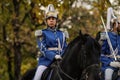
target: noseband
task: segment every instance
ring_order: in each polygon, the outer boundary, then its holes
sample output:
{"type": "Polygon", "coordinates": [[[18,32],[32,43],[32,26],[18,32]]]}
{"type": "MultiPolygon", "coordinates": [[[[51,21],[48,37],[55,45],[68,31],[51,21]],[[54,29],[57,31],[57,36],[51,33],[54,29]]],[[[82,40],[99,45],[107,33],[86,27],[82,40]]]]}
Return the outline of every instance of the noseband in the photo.
{"type": "MultiPolygon", "coordinates": [[[[81,78],[80,80],[89,80],[89,74],[88,76],[89,72],[88,70],[92,69],[90,68],[98,67],[100,65],[98,64],[93,64],[84,69],[82,73],[81,78]]],[[[98,75],[99,75],[100,78],[101,76],[101,72],[100,70],[98,75]]]]}

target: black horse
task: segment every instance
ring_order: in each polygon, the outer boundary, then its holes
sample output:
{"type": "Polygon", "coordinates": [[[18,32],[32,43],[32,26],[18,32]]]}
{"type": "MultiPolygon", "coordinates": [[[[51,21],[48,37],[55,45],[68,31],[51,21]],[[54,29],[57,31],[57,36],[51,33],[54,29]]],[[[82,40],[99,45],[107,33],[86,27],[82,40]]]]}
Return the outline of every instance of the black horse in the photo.
{"type": "MultiPolygon", "coordinates": [[[[99,79],[100,65],[99,67],[100,59],[99,61],[100,55],[100,46],[98,42],[89,35],[87,34],[82,34],[80,31],[79,36],[77,36],[74,40],[70,42],[65,52],[65,56],[64,54],[62,61],[58,61],[54,62],[56,63],[53,69],[52,70],[52,74],[51,72],[50,79],[48,80],[101,80],[99,79]]],[[[36,69],[32,69],[34,70],[31,70],[25,74],[24,75],[22,79],[23,80],[32,80],[33,77],[36,69]]]]}

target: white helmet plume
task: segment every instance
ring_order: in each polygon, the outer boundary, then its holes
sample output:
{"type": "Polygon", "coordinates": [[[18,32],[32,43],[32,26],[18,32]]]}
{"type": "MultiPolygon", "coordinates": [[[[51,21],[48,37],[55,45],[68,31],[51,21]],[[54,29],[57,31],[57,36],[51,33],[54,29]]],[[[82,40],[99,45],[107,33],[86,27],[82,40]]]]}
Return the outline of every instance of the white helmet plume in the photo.
{"type": "Polygon", "coordinates": [[[57,18],[58,13],[57,10],[56,11],[53,5],[54,4],[49,4],[45,11],[45,17],[47,18],[51,16],[57,18]]]}
{"type": "Polygon", "coordinates": [[[51,4],[50,3],[47,7],[46,12],[44,13],[48,13],[50,11],[54,12],[55,10],[53,5],[51,4]]]}
{"type": "Polygon", "coordinates": [[[107,10],[107,29],[110,30],[112,26],[110,24],[112,20],[113,23],[114,19],[116,19],[118,18],[114,15],[112,7],[109,7],[107,10]]]}

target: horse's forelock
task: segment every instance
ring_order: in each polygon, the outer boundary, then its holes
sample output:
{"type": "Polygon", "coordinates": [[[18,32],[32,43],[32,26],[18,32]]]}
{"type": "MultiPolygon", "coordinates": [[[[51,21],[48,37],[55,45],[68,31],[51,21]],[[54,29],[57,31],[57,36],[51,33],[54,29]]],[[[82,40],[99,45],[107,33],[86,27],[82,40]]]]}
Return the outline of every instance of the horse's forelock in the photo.
{"type": "MultiPolygon", "coordinates": [[[[88,65],[86,62],[88,62],[93,59],[90,59],[90,56],[96,56],[98,58],[97,56],[99,56],[100,53],[100,46],[99,43],[93,38],[90,35],[86,34],[82,36],[82,39],[79,40],[84,41],[84,44],[79,42],[79,45],[83,45],[81,46],[82,48],[79,50],[80,52],[79,52],[79,58],[80,58],[80,61],[83,66],[88,65]],[[90,60],[89,59],[90,59],[90,60]]],[[[91,57],[91,58],[93,58],[93,57],[91,57]]],[[[97,59],[95,59],[96,61],[97,59]]],[[[92,62],[90,62],[91,64],[92,62]]]]}
{"type": "Polygon", "coordinates": [[[84,39],[85,38],[81,31],[79,31],[79,38],[84,39]]]}
{"type": "Polygon", "coordinates": [[[79,36],[78,35],[75,39],[70,42],[65,51],[65,53],[64,57],[69,56],[70,56],[70,55],[72,51],[70,51],[80,47],[76,46],[80,41],[81,41],[79,36]],[[69,55],[68,56],[68,54],[69,54],[69,55]]]}
{"type": "Polygon", "coordinates": [[[100,45],[97,40],[96,40],[90,36],[86,37],[88,38],[86,43],[86,47],[87,46],[90,48],[94,47],[96,50],[100,51],[101,48],[100,45]]]}

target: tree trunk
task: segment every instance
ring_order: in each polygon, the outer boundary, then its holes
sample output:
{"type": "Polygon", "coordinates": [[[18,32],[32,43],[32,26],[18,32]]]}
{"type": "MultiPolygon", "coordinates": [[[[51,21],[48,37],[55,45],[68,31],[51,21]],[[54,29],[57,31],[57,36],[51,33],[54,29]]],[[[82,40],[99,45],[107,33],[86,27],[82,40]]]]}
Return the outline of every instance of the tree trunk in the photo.
{"type": "Polygon", "coordinates": [[[12,63],[10,55],[10,50],[7,50],[6,55],[7,55],[8,63],[7,61],[8,65],[7,63],[8,67],[7,71],[8,69],[9,79],[9,80],[13,80],[12,71],[12,64],[10,63],[12,63]]]}
{"type": "Polygon", "coordinates": [[[19,27],[20,29],[19,23],[19,19],[18,21],[17,16],[14,20],[13,18],[13,24],[14,38],[13,46],[14,60],[14,71],[15,69],[14,75],[15,79],[13,80],[20,80],[21,76],[20,74],[22,73],[20,72],[21,70],[20,71],[21,65],[21,59],[22,61],[21,56],[21,45],[19,37],[19,27]]]}
{"type": "MultiPolygon", "coordinates": [[[[9,77],[9,80],[13,80],[12,71],[12,62],[11,58],[10,53],[11,52],[9,48],[8,50],[8,48],[5,44],[5,49],[6,49],[5,53],[8,61],[7,62],[7,69],[9,77]]],[[[6,35],[7,37],[6,32],[6,24],[7,24],[9,20],[7,20],[5,25],[2,27],[3,35],[3,42],[7,44],[7,40],[5,39],[7,39],[6,35]]],[[[8,43],[8,45],[9,45],[9,44],[8,43]]]]}
{"type": "Polygon", "coordinates": [[[19,42],[14,42],[13,50],[14,52],[14,71],[15,69],[14,77],[15,79],[13,80],[21,80],[21,74],[20,76],[21,70],[20,71],[21,65],[21,50],[20,52],[21,47],[19,42]]]}
{"type": "Polygon", "coordinates": [[[13,80],[21,80],[21,69],[20,71],[21,67],[21,59],[22,61],[21,56],[21,50],[20,52],[21,48],[21,45],[19,37],[20,21],[19,20],[19,10],[20,0],[13,0],[14,8],[15,16],[13,20],[12,21],[13,28],[14,34],[14,40],[13,45],[14,59],[14,68],[15,72],[14,73],[14,77],[15,79],[13,80]]]}

